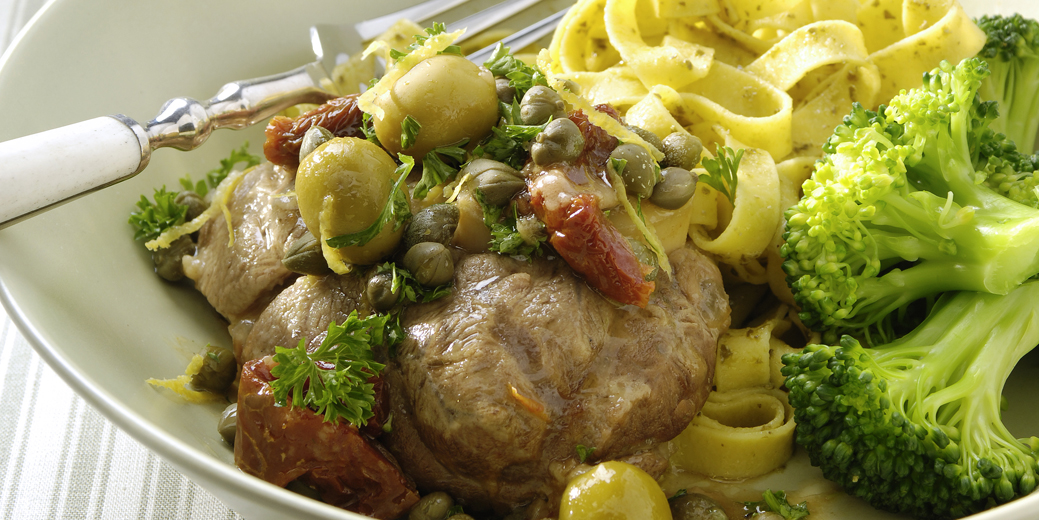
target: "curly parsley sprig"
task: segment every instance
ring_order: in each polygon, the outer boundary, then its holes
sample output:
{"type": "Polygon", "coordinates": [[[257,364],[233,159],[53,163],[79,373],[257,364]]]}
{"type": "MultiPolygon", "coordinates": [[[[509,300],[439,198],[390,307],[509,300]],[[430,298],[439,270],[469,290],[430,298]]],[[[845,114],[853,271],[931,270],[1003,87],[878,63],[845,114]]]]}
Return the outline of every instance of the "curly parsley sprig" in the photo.
{"type": "Polygon", "coordinates": [[[220,167],[207,172],[204,179],[194,182],[189,174],[178,180],[185,190],[196,192],[200,196],[205,197],[210,189],[214,189],[228,176],[235,166],[241,163],[245,163],[244,169],[259,165],[261,157],[248,153],[249,144],[247,140],[240,148],[232,150],[229,157],[220,160],[220,167]]]}
{"type": "Polygon", "coordinates": [[[530,66],[510,53],[510,49],[499,42],[495,48],[493,55],[483,64],[495,76],[504,76],[510,80],[510,86],[516,89],[515,99],[521,99],[527,90],[536,85],[548,86],[547,80],[543,72],[536,67],[530,66]]]}
{"type": "Polygon", "coordinates": [[[392,278],[391,289],[392,294],[398,294],[399,290],[405,300],[414,303],[426,303],[440,298],[449,295],[452,289],[451,283],[431,288],[425,287],[416,280],[410,271],[391,262],[387,262],[375,268],[377,273],[390,273],[392,278]]]}
{"type": "Polygon", "coordinates": [[[374,414],[373,409],[375,398],[374,385],[367,381],[382,372],[384,365],[373,360],[373,346],[394,342],[390,334],[393,324],[391,315],[373,315],[360,320],[355,309],[342,324],[330,323],[325,338],[316,350],[307,353],[305,338],[294,348],[276,347],[273,359],[278,364],[270,371],[276,379],[271,384],[277,406],[286,406],[291,395],[291,406],[310,408],[323,415],[326,422],[332,422],[341,417],[357,427],[364,426],[374,414]]]}
{"type": "Polygon", "coordinates": [[[154,191],[153,201],[149,201],[143,194],[136,204],[137,210],[131,213],[129,220],[135,231],[134,240],[153,240],[166,230],[184,222],[188,209],[188,205],[182,205],[174,202],[178,192],[168,192],[164,186],[154,191]]]}
{"type": "Polygon", "coordinates": [[[700,176],[699,181],[704,182],[723,194],[734,204],[738,180],[737,171],[745,149],[740,149],[734,152],[731,148],[719,146],[716,149],[716,159],[704,158],[702,164],[709,174],[700,176]]]}
{"type": "Polygon", "coordinates": [[[519,217],[514,210],[511,215],[505,212],[505,207],[492,205],[487,202],[482,192],[474,190],[474,198],[482,208],[485,224],[490,229],[492,236],[489,246],[490,251],[530,261],[533,257],[542,255],[546,252],[542,247],[547,239],[546,235],[533,236],[526,239],[518,228],[519,217]]]}

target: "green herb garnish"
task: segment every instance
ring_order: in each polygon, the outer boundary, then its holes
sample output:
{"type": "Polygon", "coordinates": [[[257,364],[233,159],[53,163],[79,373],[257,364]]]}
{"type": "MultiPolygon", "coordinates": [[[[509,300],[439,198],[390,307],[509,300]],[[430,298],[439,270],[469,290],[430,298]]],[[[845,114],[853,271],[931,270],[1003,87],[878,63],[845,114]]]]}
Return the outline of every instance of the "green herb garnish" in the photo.
{"type": "Polygon", "coordinates": [[[541,125],[516,125],[508,124],[492,128],[492,135],[473,151],[473,157],[488,156],[493,159],[507,164],[515,169],[521,170],[529,155],[529,147],[527,143],[544,130],[547,124],[541,125]]]}
{"type": "Polygon", "coordinates": [[[535,256],[541,256],[544,252],[542,246],[548,237],[543,236],[533,237],[533,243],[529,243],[518,229],[517,225],[519,218],[514,206],[512,215],[505,214],[503,206],[496,206],[487,203],[482,193],[478,190],[473,190],[474,198],[482,208],[485,224],[490,229],[492,236],[489,246],[490,251],[530,261],[535,256]]]}
{"type": "Polygon", "coordinates": [[[516,99],[521,99],[528,89],[536,85],[548,86],[546,77],[538,68],[528,65],[510,53],[510,49],[499,42],[495,48],[493,55],[483,65],[492,72],[494,76],[503,76],[508,78],[512,87],[516,89],[516,99]]]}
{"type": "Polygon", "coordinates": [[[362,115],[362,120],[361,129],[367,140],[378,146],[381,146],[373,125],[371,113],[363,112],[362,115]]]}
{"type": "Polygon", "coordinates": [[[401,122],[401,148],[406,149],[413,146],[420,130],[421,130],[421,124],[415,119],[411,115],[407,115],[401,122]]]}
{"type": "Polygon", "coordinates": [[[379,215],[371,225],[363,230],[355,233],[341,235],[327,239],[326,242],[330,247],[337,248],[366,244],[380,233],[384,226],[392,222],[394,231],[398,230],[411,216],[410,207],[407,197],[406,191],[402,188],[408,175],[414,166],[414,161],[412,157],[402,154],[397,154],[402,163],[394,172],[398,177],[391,190],[387,201],[379,215]]]}
{"type": "Polygon", "coordinates": [[[168,229],[183,223],[187,214],[188,206],[175,203],[177,192],[168,192],[164,186],[154,191],[153,201],[149,201],[143,194],[136,204],[137,211],[132,212],[129,218],[129,222],[135,229],[134,240],[152,240],[168,229]]]}
{"type": "Polygon", "coordinates": [[[377,273],[390,273],[392,278],[391,292],[395,294],[401,291],[404,298],[413,303],[426,303],[451,294],[452,287],[450,283],[432,288],[428,288],[420,284],[406,268],[396,266],[394,262],[387,262],[377,267],[377,273]]]}
{"type": "Polygon", "coordinates": [[[581,444],[576,445],[576,451],[580,462],[583,463],[595,452],[596,448],[594,447],[588,447],[581,444]]]}
{"type": "Polygon", "coordinates": [[[436,148],[427,153],[422,161],[423,169],[422,176],[414,188],[413,197],[424,200],[431,188],[454,179],[461,165],[465,161],[467,153],[463,147],[469,142],[468,137],[456,143],[436,148]]]}
{"type": "MultiPolygon", "coordinates": [[[[422,47],[429,38],[446,32],[446,26],[442,23],[434,23],[432,27],[424,29],[425,34],[419,34],[414,36],[415,42],[410,45],[405,52],[391,49],[389,53],[392,59],[399,62],[410,53],[422,47]]],[[[461,49],[458,45],[451,45],[437,54],[453,54],[463,56],[461,49]]]]}
{"type": "Polygon", "coordinates": [[[178,181],[186,191],[193,191],[204,198],[210,189],[214,189],[227,177],[237,164],[245,162],[245,169],[257,165],[261,162],[261,158],[248,152],[249,144],[247,140],[240,148],[232,150],[229,157],[220,160],[220,166],[206,173],[205,178],[195,182],[188,173],[178,181]]]}
{"type": "Polygon", "coordinates": [[[756,502],[745,502],[744,504],[747,509],[753,513],[759,513],[772,512],[778,514],[787,520],[797,520],[803,518],[808,517],[809,513],[806,501],[793,506],[789,504],[784,491],[776,491],[766,490],[763,494],[763,500],[756,502]]]}
{"type": "Polygon", "coordinates": [[[357,427],[364,426],[373,415],[374,395],[373,384],[368,383],[369,378],[380,374],[385,366],[374,361],[372,348],[387,341],[387,330],[391,315],[373,315],[360,320],[355,309],[342,324],[330,323],[326,337],[314,352],[307,352],[306,340],[302,338],[296,348],[276,347],[273,359],[278,364],[270,371],[276,379],[270,383],[277,406],[285,406],[290,395],[293,407],[307,407],[324,416],[325,422],[332,422],[341,417],[357,427]]]}
{"type": "Polygon", "coordinates": [[[699,180],[707,184],[723,194],[734,204],[738,180],[737,171],[744,152],[744,148],[734,152],[730,147],[723,147],[719,145],[716,149],[716,159],[704,158],[702,164],[709,174],[700,176],[699,180]]]}

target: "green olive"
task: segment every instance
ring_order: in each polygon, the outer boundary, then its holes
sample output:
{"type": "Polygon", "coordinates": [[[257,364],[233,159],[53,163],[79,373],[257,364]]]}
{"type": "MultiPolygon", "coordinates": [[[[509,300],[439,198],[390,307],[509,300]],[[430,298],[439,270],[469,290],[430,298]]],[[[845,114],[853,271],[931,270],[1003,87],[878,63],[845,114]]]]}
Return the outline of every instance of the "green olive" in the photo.
{"type": "Polygon", "coordinates": [[[333,273],[324,257],[321,246],[313,234],[307,231],[288,247],[282,260],[283,265],[290,271],[301,274],[306,274],[319,276],[333,273]]]}
{"type": "Polygon", "coordinates": [[[448,283],[453,279],[454,271],[454,261],[451,252],[443,244],[432,242],[422,242],[409,249],[403,259],[403,264],[412,274],[419,283],[428,287],[434,287],[448,283]]]}
{"type": "Polygon", "coordinates": [[[391,88],[377,97],[374,102],[383,112],[382,116],[374,114],[373,125],[380,143],[394,156],[399,152],[404,152],[418,161],[434,148],[454,143],[466,138],[475,143],[488,135],[498,120],[498,97],[492,73],[458,55],[442,54],[421,61],[395,82],[391,88]],[[409,115],[421,125],[413,145],[405,150],[401,148],[401,123],[409,115]]]}
{"type": "Polygon", "coordinates": [[[196,389],[208,391],[215,393],[225,393],[234,381],[236,375],[237,367],[233,352],[228,349],[211,345],[207,345],[201,355],[203,363],[198,373],[192,376],[190,385],[196,389]]]}
{"type": "Polygon", "coordinates": [[[366,284],[365,293],[372,307],[377,311],[381,312],[389,310],[397,303],[400,298],[400,289],[394,292],[392,287],[393,277],[390,273],[378,273],[371,276],[366,284]]]}
{"type": "Polygon", "coordinates": [[[594,469],[572,479],[566,487],[561,501],[558,520],[666,520],[671,518],[667,499],[657,482],[646,472],[632,465],[617,461],[609,461],[597,465],[594,469]]]}
{"type": "Polygon", "coordinates": [[[631,125],[625,125],[625,127],[653,146],[659,151],[663,151],[663,145],[661,139],[654,133],[640,127],[631,125]]]}
{"type": "Polygon", "coordinates": [[[511,81],[505,77],[497,77],[495,80],[496,91],[498,99],[502,102],[511,105],[515,99],[516,89],[511,85],[511,81]]]}
{"type": "Polygon", "coordinates": [[[520,116],[524,125],[543,125],[551,118],[558,119],[565,119],[567,115],[564,101],[555,91],[548,87],[540,85],[536,85],[528,90],[523,97],[520,104],[520,116]]]}
{"type": "Polygon", "coordinates": [[[402,240],[402,250],[406,252],[419,242],[437,242],[445,245],[450,245],[458,225],[460,214],[458,207],[454,204],[438,203],[425,208],[414,215],[408,225],[402,240]]]}
{"type": "MultiPolygon", "coordinates": [[[[300,213],[310,232],[320,240],[364,230],[376,221],[388,200],[395,180],[396,163],[384,149],[364,139],[349,137],[333,139],[321,145],[301,162],[296,177],[296,192],[300,213]]],[[[364,245],[344,247],[337,250],[343,261],[353,264],[372,264],[390,254],[396,247],[404,231],[385,224],[377,236],[364,245]]]]}
{"type": "Polygon", "coordinates": [[[172,242],[169,247],[156,250],[151,253],[156,273],[162,278],[172,282],[176,282],[184,278],[183,262],[182,257],[195,254],[195,245],[190,236],[182,236],[172,242]]]}
{"type": "Polygon", "coordinates": [[[663,146],[661,149],[665,156],[661,166],[668,167],[679,167],[688,170],[692,170],[699,164],[703,148],[702,143],[699,138],[685,132],[675,132],[665,137],[662,142],[663,146]]]}
{"type": "MultiPolygon", "coordinates": [[[[525,181],[513,170],[504,164],[498,163],[506,168],[490,165],[477,174],[475,178],[476,184],[475,189],[481,194],[486,203],[497,206],[504,206],[520,191],[526,187],[525,181]]],[[[492,163],[497,161],[480,160],[492,163]]]]}
{"type": "Polygon", "coordinates": [[[443,520],[447,517],[449,510],[453,507],[454,502],[451,496],[443,492],[433,492],[421,497],[419,501],[413,506],[408,515],[408,520],[443,520]]]}
{"type": "Polygon", "coordinates": [[[644,277],[646,281],[655,281],[659,272],[659,265],[658,260],[655,254],[649,247],[635,239],[627,238],[627,239],[640,263],[652,267],[652,271],[644,277]]]}
{"type": "Polygon", "coordinates": [[[186,221],[191,221],[203,213],[209,206],[199,194],[193,191],[186,190],[178,193],[174,201],[175,203],[188,206],[185,218],[186,221]]]}
{"type": "Polygon", "coordinates": [[[334,138],[334,135],[326,129],[318,125],[314,125],[306,131],[303,137],[299,154],[300,162],[319,146],[334,138]]]}
{"type": "Polygon", "coordinates": [[[674,520],[728,520],[728,516],[720,506],[712,499],[704,495],[696,493],[690,493],[669,500],[670,509],[674,520]]]}
{"type": "Polygon", "coordinates": [[[542,166],[558,162],[572,161],[581,155],[585,142],[581,129],[569,118],[564,118],[552,120],[541,133],[537,134],[531,148],[531,157],[537,165],[542,166]]]}
{"type": "Polygon", "coordinates": [[[229,444],[234,445],[237,426],[237,403],[232,403],[225,408],[222,413],[217,425],[217,430],[223,440],[229,444]]]}
{"type": "Polygon", "coordinates": [[[618,145],[611,153],[608,168],[611,172],[620,174],[628,194],[638,197],[645,198],[650,196],[657,181],[657,165],[650,154],[641,146],[635,144],[626,143],[618,145]],[[623,163],[623,169],[618,172],[617,168],[623,163]]]}
{"type": "Polygon", "coordinates": [[[661,180],[654,188],[649,200],[654,204],[665,209],[679,209],[691,199],[695,192],[698,177],[685,168],[671,166],[661,170],[661,180]]]}

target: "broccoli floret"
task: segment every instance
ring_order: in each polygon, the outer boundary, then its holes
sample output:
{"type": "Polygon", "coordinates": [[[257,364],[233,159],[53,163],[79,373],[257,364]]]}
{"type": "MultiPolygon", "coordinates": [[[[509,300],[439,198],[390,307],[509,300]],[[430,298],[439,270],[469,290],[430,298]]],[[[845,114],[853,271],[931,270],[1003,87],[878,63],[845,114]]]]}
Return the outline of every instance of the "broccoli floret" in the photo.
{"type": "MultiPolygon", "coordinates": [[[[986,127],[995,113],[994,102],[982,102],[976,94],[980,83],[988,75],[985,62],[974,57],[954,67],[947,62],[924,76],[924,86],[903,92],[874,112],[857,105],[825,144],[826,157],[818,163],[812,177],[803,184],[804,195],[798,204],[787,210],[783,268],[807,326],[827,333],[823,339],[832,343],[843,332],[867,339],[870,343],[890,341],[895,336],[894,325],[910,305],[955,289],[1005,294],[1039,271],[1039,212],[987,187],[983,182],[989,173],[974,168],[983,161],[982,149],[999,141],[986,127]]],[[[1003,160],[1001,168],[1016,176],[1013,163],[1003,160]]]]}
{"type": "Polygon", "coordinates": [[[852,337],[844,336],[838,346],[810,345],[800,353],[787,354],[782,359],[796,422],[796,441],[807,450],[813,464],[820,467],[826,477],[878,508],[925,518],[945,518],[965,516],[1032,492],[1036,487],[1038,438],[1016,439],[1001,422],[1001,394],[1005,381],[1020,358],[1039,344],[1039,281],[1029,281],[1005,295],[964,292],[943,294],[926,320],[914,331],[893,342],[866,350],[852,337]]]}
{"type": "Polygon", "coordinates": [[[1025,18],[1018,14],[1010,16],[998,15],[984,16],[976,20],[977,25],[986,33],[986,43],[977,56],[987,61],[991,75],[983,82],[980,93],[983,99],[997,101],[1001,112],[991,126],[995,132],[1004,134],[1017,145],[1018,150],[1025,154],[1032,154],[1039,121],[1039,24],[1034,20],[1025,18]]]}

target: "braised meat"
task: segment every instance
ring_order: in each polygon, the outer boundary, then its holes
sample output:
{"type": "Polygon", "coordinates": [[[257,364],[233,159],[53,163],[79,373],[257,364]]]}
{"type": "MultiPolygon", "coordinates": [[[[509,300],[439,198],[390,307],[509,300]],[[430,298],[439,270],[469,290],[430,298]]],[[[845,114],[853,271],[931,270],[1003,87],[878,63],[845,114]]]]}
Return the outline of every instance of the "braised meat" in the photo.
{"type": "Polygon", "coordinates": [[[673,277],[658,276],[657,287],[644,310],[633,306],[618,307],[598,295],[561,260],[537,260],[530,264],[498,255],[469,255],[458,263],[452,296],[430,303],[408,307],[404,323],[408,335],[384,373],[390,396],[393,431],[382,439],[422,490],[445,490],[472,508],[505,511],[541,498],[555,505],[566,483],[567,469],[577,465],[577,445],[596,448],[590,462],[628,457],[654,465],[653,457],[638,457],[678,434],[699,410],[711,389],[717,337],[729,326],[729,307],[717,266],[693,248],[672,252],[673,277]]]}
{"type": "Polygon", "coordinates": [[[274,379],[270,372],[273,364],[269,356],[244,364],[239,390],[238,405],[238,423],[235,441],[235,460],[240,469],[276,485],[285,486],[296,479],[317,490],[326,503],[381,519],[392,520],[407,512],[420,499],[412,481],[403,473],[392,455],[365,433],[343,421],[325,422],[323,417],[308,409],[287,406],[276,407],[270,382],[274,379]]]}
{"type": "Polygon", "coordinates": [[[195,281],[196,287],[219,313],[232,322],[249,313],[253,305],[263,305],[292,274],[282,264],[285,248],[307,231],[293,199],[284,195],[292,189],[294,178],[293,173],[265,162],[246,173],[230,197],[227,206],[232,218],[234,240],[230,245],[227,223],[223,216],[214,217],[201,228],[195,257],[185,257],[185,273],[195,281]]]}

